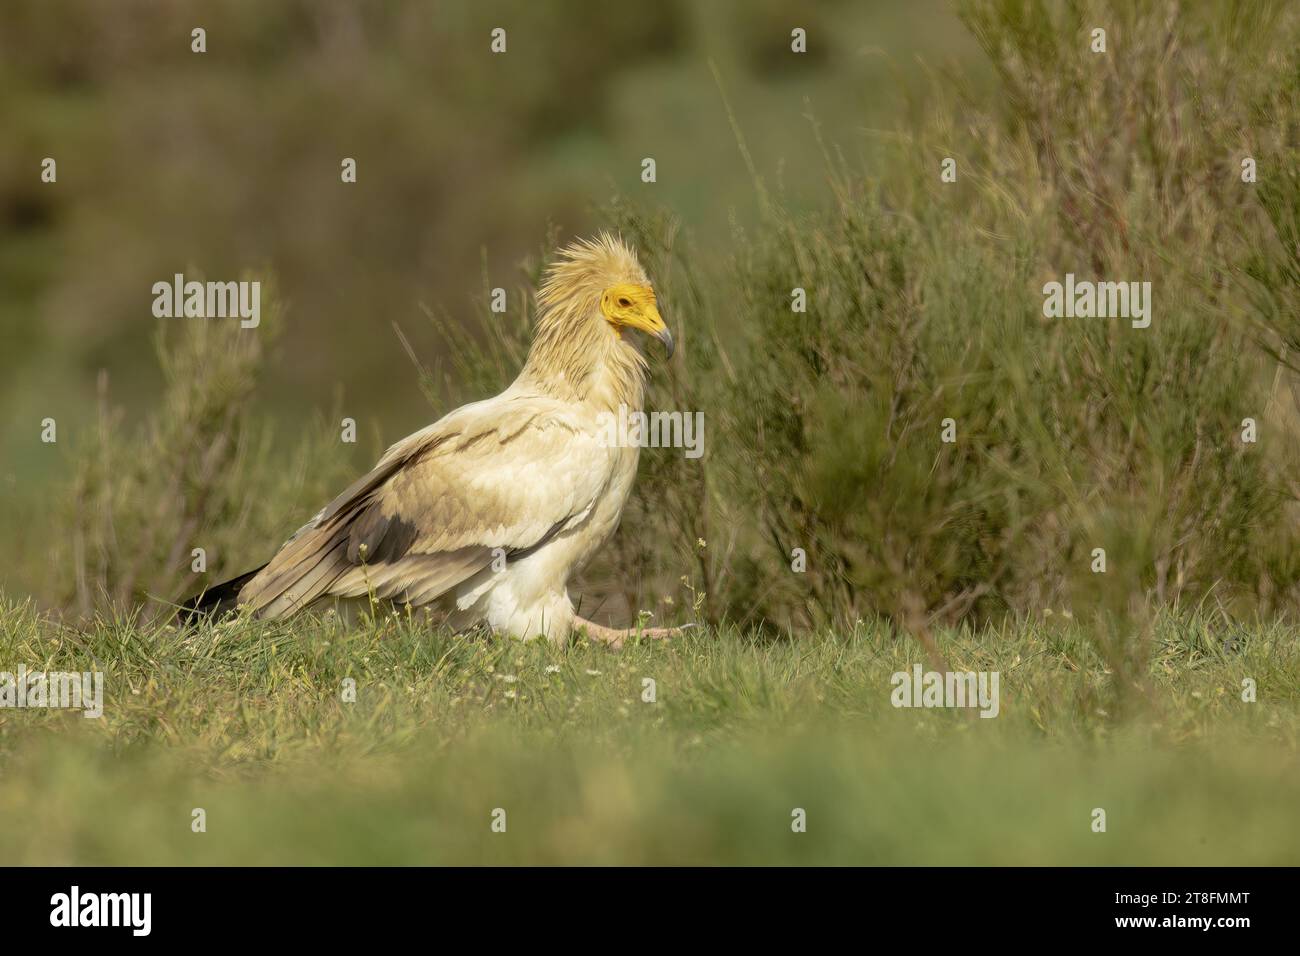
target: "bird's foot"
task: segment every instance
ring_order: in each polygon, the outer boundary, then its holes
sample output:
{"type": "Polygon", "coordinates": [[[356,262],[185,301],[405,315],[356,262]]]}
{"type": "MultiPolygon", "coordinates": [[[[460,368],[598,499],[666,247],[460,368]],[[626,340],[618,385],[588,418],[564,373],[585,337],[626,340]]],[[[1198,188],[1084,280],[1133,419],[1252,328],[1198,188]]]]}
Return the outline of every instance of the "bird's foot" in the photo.
{"type": "Polygon", "coordinates": [[[633,628],[625,629],[611,628],[580,618],[575,618],[574,629],[586,632],[589,639],[596,643],[605,645],[613,650],[620,650],[628,639],[633,639],[638,637],[659,640],[666,640],[697,628],[696,624],[688,624],[676,627],[633,628]]]}

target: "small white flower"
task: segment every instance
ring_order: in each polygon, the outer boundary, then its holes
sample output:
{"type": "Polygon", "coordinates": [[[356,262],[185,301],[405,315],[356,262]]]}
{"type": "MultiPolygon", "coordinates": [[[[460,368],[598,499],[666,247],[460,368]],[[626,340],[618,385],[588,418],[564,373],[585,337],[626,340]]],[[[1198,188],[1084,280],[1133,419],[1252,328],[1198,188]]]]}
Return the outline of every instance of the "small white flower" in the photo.
{"type": "Polygon", "coordinates": [[[516,683],[518,679],[517,675],[507,674],[500,674],[496,677],[508,684],[516,683]]]}
{"type": "Polygon", "coordinates": [[[561,672],[561,667],[558,665],[548,665],[545,669],[545,673],[549,674],[553,674],[561,672]]]}

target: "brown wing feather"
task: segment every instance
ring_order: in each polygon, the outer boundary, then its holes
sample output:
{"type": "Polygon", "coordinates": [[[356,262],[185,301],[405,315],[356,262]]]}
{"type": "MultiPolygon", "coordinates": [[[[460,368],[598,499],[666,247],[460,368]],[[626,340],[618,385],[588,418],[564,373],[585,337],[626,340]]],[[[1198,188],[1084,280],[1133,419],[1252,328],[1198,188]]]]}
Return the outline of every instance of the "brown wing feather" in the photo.
{"type": "Polygon", "coordinates": [[[533,547],[585,515],[603,489],[607,469],[599,467],[608,450],[559,403],[536,396],[507,394],[465,407],[391,447],[372,471],[355,482],[287,543],[240,593],[240,600],[265,617],[282,617],[325,597],[358,597],[372,592],[376,597],[421,604],[435,599],[489,565],[496,547],[515,552],[533,547]]]}

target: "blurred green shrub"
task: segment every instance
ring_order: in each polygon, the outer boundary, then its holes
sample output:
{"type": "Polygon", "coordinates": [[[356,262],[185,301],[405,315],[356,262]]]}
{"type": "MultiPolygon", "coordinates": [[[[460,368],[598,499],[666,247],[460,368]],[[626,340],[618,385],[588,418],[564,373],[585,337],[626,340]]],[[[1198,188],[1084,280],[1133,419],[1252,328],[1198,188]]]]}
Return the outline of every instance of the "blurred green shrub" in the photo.
{"type": "Polygon", "coordinates": [[[126,613],[138,608],[145,620],[171,617],[171,602],[265,560],[273,546],[309,517],[348,473],[336,430],[319,421],[292,440],[277,439],[264,415],[255,414],[254,387],[284,319],[270,282],[262,282],[262,322],[256,333],[233,319],[180,319],[157,336],[157,351],[166,386],[155,411],[135,428],[126,428],[121,411],[111,405],[107,373],[100,373],[100,412],[92,439],[77,446],[75,477],[53,538],[54,567],[61,570],[64,605],[81,616],[98,609],[126,613]]]}

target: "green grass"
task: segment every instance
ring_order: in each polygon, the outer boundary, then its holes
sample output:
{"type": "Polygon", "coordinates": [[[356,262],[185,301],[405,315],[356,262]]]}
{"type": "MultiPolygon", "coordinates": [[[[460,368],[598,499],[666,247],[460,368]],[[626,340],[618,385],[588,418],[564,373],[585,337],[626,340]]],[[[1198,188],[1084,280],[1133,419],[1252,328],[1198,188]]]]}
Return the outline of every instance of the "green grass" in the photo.
{"type": "Polygon", "coordinates": [[[0,613],[0,668],[105,669],[105,716],[97,721],[59,710],[0,710],[0,818],[19,824],[0,828],[0,862],[8,864],[525,864],[1293,864],[1300,860],[1299,657],[1296,627],[1275,623],[1240,630],[1200,616],[1161,616],[1142,642],[1151,664],[1130,691],[1112,682],[1087,626],[1059,614],[1001,629],[940,631],[935,641],[952,668],[1001,672],[1001,714],[993,720],[954,710],[894,709],[889,675],[926,659],[916,643],[881,624],[770,643],[726,629],[612,653],[585,644],[564,648],[438,633],[392,618],[349,628],[321,618],[271,625],[241,622],[190,632],[108,623],[73,632],[11,605],[0,613]],[[792,809],[807,811],[807,833],[791,832],[792,809]],[[1241,701],[1242,679],[1257,681],[1258,702],[1241,701]],[[191,810],[206,810],[207,832],[191,832],[191,810]],[[1093,833],[1091,812],[1107,811],[1107,833],[1093,833]],[[341,701],[346,677],[357,680],[357,702],[341,701]],[[506,809],[506,833],[490,830],[495,808],[506,809]],[[643,678],[656,681],[656,703],[642,701],[643,678]]]}

